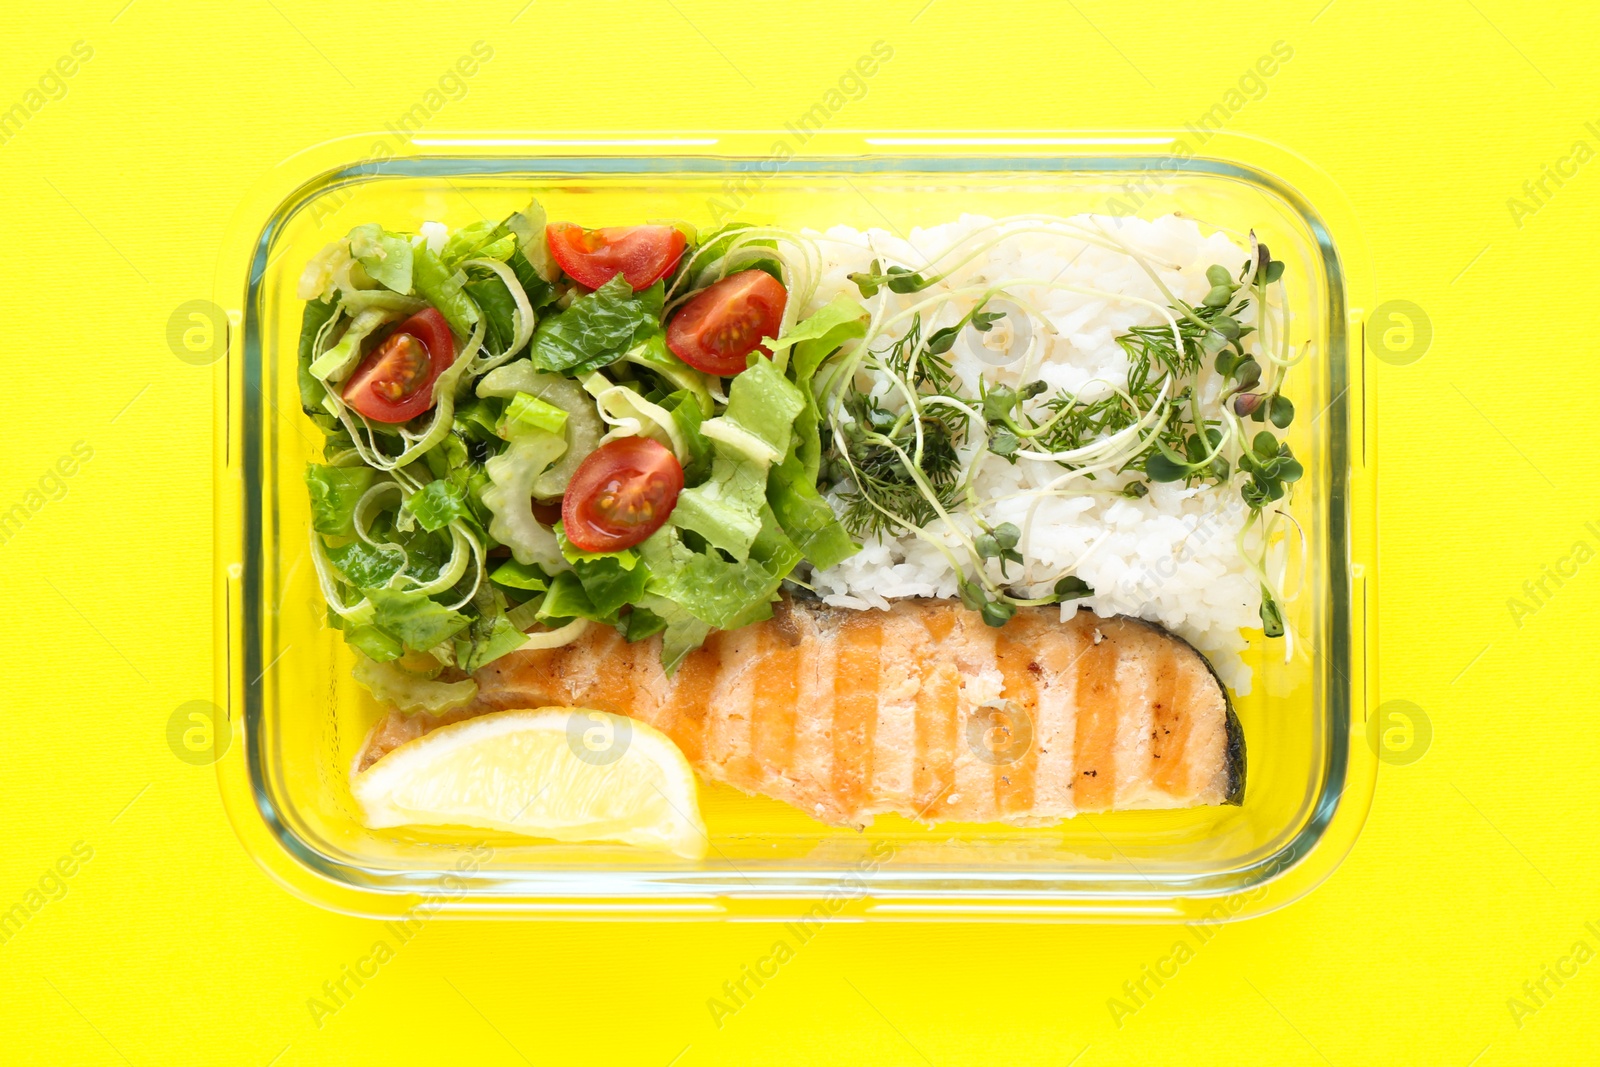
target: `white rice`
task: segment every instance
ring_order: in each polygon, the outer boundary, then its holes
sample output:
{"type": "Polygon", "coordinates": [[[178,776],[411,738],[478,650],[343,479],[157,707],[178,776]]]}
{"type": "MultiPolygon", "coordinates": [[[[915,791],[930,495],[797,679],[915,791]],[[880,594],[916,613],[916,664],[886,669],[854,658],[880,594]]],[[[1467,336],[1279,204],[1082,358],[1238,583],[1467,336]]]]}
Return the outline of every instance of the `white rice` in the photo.
{"type": "MultiPolygon", "coordinates": [[[[1236,694],[1248,694],[1252,678],[1240,655],[1248,645],[1244,631],[1259,631],[1260,590],[1235,541],[1249,514],[1235,488],[1155,484],[1144,498],[1123,497],[1118,491],[1136,476],[1100,475],[1096,480],[1072,479],[1066,495],[1005,499],[1047,484],[1067,472],[1056,463],[1021,459],[1014,465],[990,454],[975,484],[990,526],[1009,521],[1024,529],[1022,589],[1029,596],[1045,596],[1062,573],[1074,573],[1094,589],[1093,596],[1061,605],[1064,617],[1085,604],[1104,617],[1125,613],[1159,623],[1198,646],[1236,694]]],[[[1129,360],[1113,338],[1133,326],[1165,323],[1161,313],[1119,297],[1140,297],[1164,306],[1167,300],[1129,256],[1061,234],[1029,234],[1012,236],[950,278],[919,294],[882,294],[890,314],[941,291],[1008,278],[1044,278],[1118,294],[1112,299],[1038,287],[1007,289],[1037,307],[1055,331],[1035,331],[1042,358],[1025,376],[1045,380],[1051,389],[1084,390],[1083,399],[1105,394],[1107,381],[1125,386],[1129,360]]],[[[855,608],[886,608],[893,597],[955,597],[958,577],[940,549],[913,535],[868,540],[859,554],[811,578],[826,603],[855,608]]],[[[1194,221],[1170,215],[1153,221],[1080,216],[1078,222],[1096,221],[1154,263],[1172,293],[1198,304],[1210,287],[1203,273],[1214,262],[1236,272],[1248,252],[1220,232],[1206,236],[1194,221]]],[[[866,270],[873,258],[917,268],[969,232],[993,224],[989,218],[965,216],[950,224],[914,230],[904,240],[878,228],[862,232],[844,226],[806,235],[818,242],[826,265],[814,300],[819,306],[839,294],[860,297],[847,273],[866,270]]],[[[954,371],[973,397],[980,374],[991,383],[1022,384],[1024,367],[989,367],[957,344],[950,354],[954,371]]],[[[973,303],[959,299],[941,307],[924,331],[954,323],[973,303]]],[[[1208,369],[1202,381],[1202,396],[1214,404],[1221,380],[1208,369]]],[[[964,557],[942,519],[926,530],[964,557]]],[[[982,437],[963,449],[963,462],[971,463],[982,437]]],[[[967,515],[956,515],[970,536],[979,530],[967,515]]],[[[998,562],[990,561],[991,576],[1001,579],[998,562]]]]}

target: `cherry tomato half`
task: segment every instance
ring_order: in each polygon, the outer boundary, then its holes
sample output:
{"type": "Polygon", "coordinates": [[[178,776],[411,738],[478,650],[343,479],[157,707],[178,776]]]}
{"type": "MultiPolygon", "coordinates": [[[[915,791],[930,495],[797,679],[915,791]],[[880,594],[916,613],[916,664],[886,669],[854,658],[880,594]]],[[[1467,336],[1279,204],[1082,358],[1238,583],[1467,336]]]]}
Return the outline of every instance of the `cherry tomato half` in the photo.
{"type": "Polygon", "coordinates": [[[455,346],[448,324],[440,312],[430,307],[401,322],[389,335],[360,365],[345,384],[342,394],[344,402],[370,420],[388,424],[403,423],[432,408],[435,380],[454,362],[455,346]]]}
{"type": "Polygon", "coordinates": [[[551,254],[565,273],[587,288],[597,289],[621,272],[635,291],[645,289],[671,271],[687,247],[685,235],[674,227],[662,225],[604,228],[589,230],[570,223],[557,223],[546,226],[546,237],[551,254]]]}
{"type": "Polygon", "coordinates": [[[776,337],[788,296],[782,284],[763,271],[752,269],[732,274],[695,295],[676,314],[667,328],[667,346],[684,362],[701,371],[721,376],[735,375],[746,368],[748,355],[755,350],[769,357],[772,353],[758,343],[764,337],[776,337]]]}
{"type": "Polygon", "coordinates": [[[653,439],[635,436],[616,439],[602,446],[584,460],[573,475],[563,497],[562,516],[566,538],[577,548],[591,552],[610,552],[637,545],[654,533],[671,515],[684,484],[682,467],[671,451],[653,439]]]}

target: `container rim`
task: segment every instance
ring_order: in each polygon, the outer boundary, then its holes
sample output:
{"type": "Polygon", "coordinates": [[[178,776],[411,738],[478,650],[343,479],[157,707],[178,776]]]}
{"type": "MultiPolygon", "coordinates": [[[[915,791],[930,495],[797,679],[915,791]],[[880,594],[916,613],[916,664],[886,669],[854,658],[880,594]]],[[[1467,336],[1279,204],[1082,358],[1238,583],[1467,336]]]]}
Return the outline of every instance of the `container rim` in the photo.
{"type": "Polygon", "coordinates": [[[276,168],[239,210],[219,268],[216,297],[229,322],[225,367],[218,384],[218,700],[243,742],[216,762],[225,802],[248,851],[279,881],[312,902],[355,914],[394,915],[432,899],[439,914],[573,917],[794,917],[809,903],[841,894],[841,869],[800,866],[746,872],[746,885],[730,893],[725,872],[689,872],[675,868],[500,874],[374,868],[340,862],[301,838],[280,814],[264,786],[262,684],[264,671],[259,619],[243,610],[261,596],[262,498],[260,482],[243,476],[262,462],[260,410],[242,400],[259,388],[264,367],[258,313],[274,239],[288,220],[332,185],[388,177],[689,173],[979,175],[1143,172],[1224,177],[1249,183],[1287,205],[1312,236],[1327,286],[1329,426],[1352,431],[1326,433],[1333,479],[1327,504],[1332,670],[1325,672],[1328,732],[1321,790],[1297,831],[1278,850],[1223,870],[1162,878],[1142,892],[1131,875],[1127,892],[1082,894],[1082,883],[1106,884],[1103,874],[984,872],[976,881],[938,870],[878,872],[832,917],[1005,918],[1151,921],[1263,914],[1303,896],[1328,876],[1352,846],[1370,806],[1377,760],[1353,733],[1375,702],[1372,477],[1366,413],[1364,346],[1350,353],[1351,337],[1359,338],[1367,268],[1345,198],[1320,172],[1282,150],[1238,135],[1214,135],[1226,151],[1185,158],[1152,152],[1182,135],[1095,135],[1046,130],[979,136],[829,133],[816,148],[780,162],[752,151],[771,130],[703,137],[644,138],[469,134],[410,138],[403,152],[382,159],[347,154],[366,137],[343,138],[307,151],[276,168]],[[1323,199],[1321,213],[1299,191],[1310,184],[1323,199]],[[441,877],[471,888],[440,894],[441,877]],[[671,155],[634,155],[646,148],[671,148],[671,155]],[[1294,184],[1266,166],[1287,167],[1294,184]],[[1005,155],[968,155],[992,147],[1005,155]]]}

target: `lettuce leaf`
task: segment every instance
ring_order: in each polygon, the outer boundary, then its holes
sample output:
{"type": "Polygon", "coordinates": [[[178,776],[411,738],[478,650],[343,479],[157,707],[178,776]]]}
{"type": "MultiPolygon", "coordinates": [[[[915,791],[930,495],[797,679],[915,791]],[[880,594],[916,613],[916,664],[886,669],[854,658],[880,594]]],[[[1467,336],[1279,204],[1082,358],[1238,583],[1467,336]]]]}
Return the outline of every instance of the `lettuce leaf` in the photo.
{"type": "MultiPolygon", "coordinates": [[[[669,602],[706,625],[719,629],[733,629],[768,617],[783,576],[752,556],[741,562],[730,562],[714,551],[696,552],[684,545],[676,530],[670,525],[665,526],[640,546],[642,559],[652,574],[639,603],[672,623],[672,611],[661,602],[669,602]]],[[[774,563],[782,562],[775,552],[774,563]]]]}
{"type": "Polygon", "coordinates": [[[802,393],[766,360],[759,360],[732,380],[727,408],[722,416],[701,423],[700,433],[711,440],[715,455],[709,480],[681,492],[670,521],[674,527],[696,533],[709,543],[744,562],[761,527],[767,502],[768,467],[789,452],[793,420],[804,408],[802,393]]]}
{"type": "Polygon", "coordinates": [[[636,605],[626,618],[625,640],[635,642],[646,639],[664,631],[668,625],[667,620],[647,609],[636,605]]]}
{"type": "Polygon", "coordinates": [[[460,336],[469,335],[481,316],[478,307],[464,292],[461,278],[423,243],[413,246],[413,278],[416,291],[444,315],[453,330],[460,336]]]}
{"type": "Polygon", "coordinates": [[[376,222],[356,227],[349,232],[350,252],[370,277],[394,292],[404,295],[412,291],[413,253],[409,240],[403,236],[385,231],[376,222]]]}
{"type": "Polygon", "coordinates": [[[322,403],[326,393],[323,383],[310,373],[310,368],[316,357],[315,346],[317,338],[323,327],[340,310],[337,301],[316,299],[307,302],[302,313],[302,321],[298,347],[297,378],[303,412],[313,416],[324,414],[322,403]]]}
{"type": "Polygon", "coordinates": [[[551,578],[549,588],[537,612],[537,619],[553,626],[559,620],[582,618],[604,622],[613,622],[614,620],[597,611],[595,606],[590,600],[581,580],[574,571],[564,571],[551,578]]]}
{"type": "Polygon", "coordinates": [[[660,282],[637,295],[620,273],[598,289],[575,299],[567,309],[540,321],[535,330],[530,348],[530,358],[537,369],[579,377],[616,361],[632,346],[659,331],[664,292],[660,282]]]}
{"type": "Polygon", "coordinates": [[[712,456],[712,445],[699,430],[704,420],[694,394],[686,390],[679,390],[662,399],[659,405],[672,416],[686,444],[690,458],[683,464],[685,484],[691,486],[698,485],[710,475],[712,456]]]}
{"type": "Polygon", "coordinates": [[[326,549],[328,557],[349,584],[358,588],[379,587],[386,585],[405,565],[406,557],[398,552],[386,551],[357,539],[344,545],[326,549]]]}
{"type": "Polygon", "coordinates": [[[766,470],[750,460],[718,455],[714,461],[710,478],[698,486],[681,491],[670,518],[672,526],[699,534],[710,544],[731,554],[740,561],[746,558],[761,526],[761,509],[766,506],[766,470]]]}
{"type": "Polygon", "coordinates": [[[440,682],[393,665],[368,659],[358,662],[353,672],[354,679],[368,690],[378,702],[405,712],[427,711],[435,714],[468,704],[477,693],[477,683],[470,679],[452,683],[440,682]]]}
{"type": "Polygon", "coordinates": [[[471,620],[466,616],[447,608],[420,594],[373,588],[362,589],[362,593],[371,600],[374,610],[373,625],[398,640],[408,649],[415,651],[427,651],[439,645],[467,627],[471,620]]]}
{"type": "MultiPolygon", "coordinates": [[[[536,313],[554,303],[560,295],[556,287],[542,277],[538,270],[519,249],[513,252],[507,263],[514,273],[525,292],[531,305],[536,313]]],[[[540,241],[542,245],[543,238],[541,233],[540,241]]]]}
{"type": "Polygon", "coordinates": [[[819,427],[820,417],[811,382],[822,362],[845,342],[865,335],[868,312],[859,302],[841,295],[801,322],[779,344],[793,344],[789,373],[804,398],[805,408],[795,419],[794,430],[798,442],[797,451],[805,477],[814,488],[819,473],[821,452],[819,427]]]}
{"type": "Polygon", "coordinates": [[[310,496],[313,529],[320,533],[335,536],[354,536],[353,518],[354,508],[361,497],[372,485],[376,472],[367,466],[339,467],[311,464],[306,469],[305,479],[310,496]]]}
{"type": "Polygon", "coordinates": [[[758,358],[750,367],[732,379],[727,407],[722,415],[705,421],[700,428],[701,434],[715,442],[718,455],[752,460],[764,471],[769,464],[779,461],[788,450],[794,419],[805,407],[804,395],[770,361],[758,358]]]}
{"type": "Polygon", "coordinates": [[[590,613],[581,616],[599,621],[611,621],[617,618],[620,608],[642,596],[650,574],[648,567],[641,564],[639,555],[629,548],[614,552],[588,552],[577,548],[566,538],[562,523],[557,523],[554,530],[563,558],[567,560],[583,589],[590,613]]]}
{"type": "Polygon", "coordinates": [[[539,568],[520,563],[514,559],[508,559],[488,575],[491,581],[506,587],[534,593],[548,589],[548,578],[539,568]]]}
{"type": "Polygon", "coordinates": [[[464,487],[450,481],[441,479],[430,482],[405,501],[404,509],[412,515],[423,529],[432,532],[447,527],[450,522],[468,515],[464,487]]]}
{"type": "Polygon", "coordinates": [[[662,638],[661,659],[665,673],[670,677],[688,654],[699,648],[703,644],[711,629],[710,625],[693,616],[682,607],[669,599],[647,593],[636,606],[635,611],[643,610],[661,621],[662,638]]]}
{"type": "Polygon", "coordinates": [[[348,644],[376,662],[383,663],[397,659],[405,654],[405,650],[399,641],[374,625],[365,624],[353,627],[345,631],[345,639],[348,644]]]}
{"type": "Polygon", "coordinates": [[[495,223],[485,219],[460,228],[453,233],[441,250],[439,258],[448,269],[455,270],[467,259],[486,258],[505,261],[517,247],[516,239],[505,223],[495,223]]]}
{"type": "Polygon", "coordinates": [[[860,550],[816,486],[821,459],[820,416],[811,383],[820,364],[847,340],[864,336],[868,314],[859,302],[840,295],[800,323],[775,345],[793,347],[789,372],[805,403],[802,411],[794,418],[792,447],[770,474],[766,496],[779,524],[806,557],[817,569],[827,569],[860,550]]]}
{"type": "Polygon", "coordinates": [[[457,664],[462,670],[470,672],[522,646],[526,641],[526,635],[513,625],[502,611],[497,610],[492,613],[481,615],[472,621],[471,625],[454,639],[453,644],[457,664]]]}
{"type": "Polygon", "coordinates": [[[641,565],[625,568],[615,556],[602,559],[575,563],[573,573],[577,575],[594,613],[591,618],[606,620],[616,617],[621,607],[638,599],[644,593],[650,574],[648,567],[641,565]]]}
{"type": "Polygon", "coordinates": [[[766,498],[776,521],[805,557],[819,570],[824,570],[854,555],[861,547],[850,537],[830,505],[818,490],[813,476],[809,475],[796,450],[792,449],[783,462],[772,470],[766,488],[766,498]]]}
{"type": "Polygon", "coordinates": [[[502,352],[509,346],[515,334],[515,301],[500,276],[480,270],[463,285],[463,292],[477,305],[485,321],[485,333],[482,343],[485,351],[502,352]]]}

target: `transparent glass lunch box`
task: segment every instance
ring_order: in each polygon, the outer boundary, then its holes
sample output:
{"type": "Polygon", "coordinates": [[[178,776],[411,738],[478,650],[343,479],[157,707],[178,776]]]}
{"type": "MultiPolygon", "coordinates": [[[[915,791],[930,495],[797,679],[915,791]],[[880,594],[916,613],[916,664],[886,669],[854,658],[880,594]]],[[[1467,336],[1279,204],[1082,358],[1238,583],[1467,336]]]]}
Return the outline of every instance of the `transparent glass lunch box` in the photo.
{"type": "Polygon", "coordinates": [[[387,917],[420,906],[430,914],[575,918],[858,918],[1143,921],[1241,918],[1282,906],[1319,884],[1350,849],[1369,808],[1377,763],[1363,728],[1375,694],[1373,478],[1361,327],[1367,280],[1355,222],[1336,188],[1311,165],[1258,141],[1218,134],[1197,148],[1191,135],[819,133],[805,141],[785,131],[636,136],[499,134],[351,137],[306,151],[270,173],[239,210],[225,247],[215,299],[229,327],[218,379],[216,631],[219,779],[230,817],[255,860],[296,894],[339,911],[387,917]],[[468,830],[365,830],[346,785],[351,759],[380,710],[350,676],[352,653],[329,627],[308,554],[308,507],[301,470],[320,451],[321,435],[300,413],[295,382],[299,270],[329,240],[368,220],[411,229],[429,219],[455,226],[519,209],[536,193],[554,218],[603,225],[672,217],[709,229],[722,216],[799,226],[909,229],[974,214],[1182,214],[1240,235],[1252,228],[1283,262],[1296,342],[1310,345],[1290,392],[1299,412],[1290,438],[1307,471],[1292,500],[1305,548],[1293,551],[1287,620],[1297,635],[1295,654],[1285,663],[1282,642],[1252,641],[1253,694],[1234,702],[1247,741],[1248,771],[1243,805],[1083,816],[1046,828],[918,823],[882,816],[865,832],[825,826],[779,802],[701,783],[711,850],[699,863],[610,845],[559,844],[468,830]]]}

